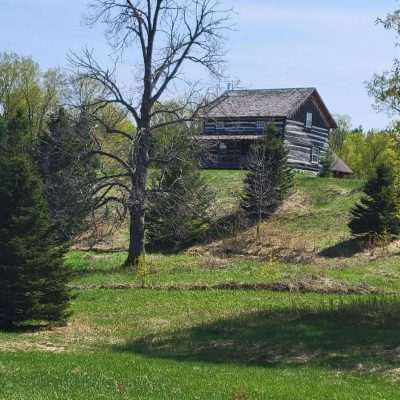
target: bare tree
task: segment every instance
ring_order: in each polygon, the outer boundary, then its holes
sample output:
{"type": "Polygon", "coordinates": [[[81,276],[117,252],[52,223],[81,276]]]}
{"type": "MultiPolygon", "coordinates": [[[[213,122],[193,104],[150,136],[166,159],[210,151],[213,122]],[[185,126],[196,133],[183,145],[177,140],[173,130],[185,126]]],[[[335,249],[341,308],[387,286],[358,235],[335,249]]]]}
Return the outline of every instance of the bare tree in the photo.
{"type": "Polygon", "coordinates": [[[273,161],[268,156],[269,149],[265,146],[253,146],[251,153],[249,156],[249,168],[252,173],[249,178],[246,179],[246,188],[242,201],[242,208],[246,210],[250,216],[256,220],[256,240],[259,241],[261,232],[260,231],[261,225],[263,218],[271,213],[271,209],[277,200],[274,198],[275,190],[274,180],[275,176],[273,161]]]}
{"type": "Polygon", "coordinates": [[[130,217],[130,234],[129,251],[126,266],[135,266],[144,249],[146,180],[149,166],[153,160],[151,154],[152,132],[163,126],[191,120],[198,115],[199,107],[193,105],[198,93],[192,86],[185,102],[173,107],[156,106],[161,104],[164,97],[175,81],[185,82],[183,70],[186,63],[193,63],[202,66],[213,75],[219,75],[223,59],[221,44],[224,32],[229,26],[230,12],[219,8],[218,0],[93,0],[90,6],[91,14],[88,20],[90,25],[101,23],[106,25],[106,39],[116,54],[112,68],[103,68],[96,60],[92,52],[87,50],[80,55],[72,55],[71,62],[78,69],[80,80],[97,82],[100,88],[89,104],[96,113],[108,106],[114,106],[135,123],[135,130],[119,129],[117,124],[102,123],[103,128],[109,133],[124,138],[128,150],[125,155],[99,148],[96,152],[98,156],[111,159],[120,166],[127,181],[121,182],[121,175],[104,177],[102,184],[103,196],[102,203],[121,202],[127,196],[126,206],[130,217]],[[117,79],[117,72],[122,61],[127,59],[135,65],[136,76],[128,91],[117,79]],[[161,113],[169,113],[172,119],[159,123],[157,116],[161,113]],[[112,188],[121,189],[125,194],[121,197],[116,197],[112,188]]]}

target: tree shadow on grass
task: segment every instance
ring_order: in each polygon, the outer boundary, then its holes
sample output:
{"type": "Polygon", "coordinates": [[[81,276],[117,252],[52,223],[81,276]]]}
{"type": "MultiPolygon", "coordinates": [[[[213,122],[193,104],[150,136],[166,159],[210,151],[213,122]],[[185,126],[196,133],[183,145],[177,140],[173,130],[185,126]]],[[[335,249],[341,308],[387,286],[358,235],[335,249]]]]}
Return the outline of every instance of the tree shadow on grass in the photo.
{"type": "Polygon", "coordinates": [[[48,323],[39,323],[35,324],[31,324],[13,325],[8,325],[4,326],[0,325],[0,332],[4,333],[23,334],[29,334],[38,333],[43,331],[47,331],[50,328],[54,327],[56,325],[52,325],[48,323]]]}
{"type": "Polygon", "coordinates": [[[90,267],[72,271],[71,274],[74,278],[81,277],[83,277],[93,275],[102,275],[106,276],[113,275],[117,273],[123,273],[128,271],[121,266],[117,266],[119,267],[114,267],[109,269],[99,268],[90,268],[90,267]]]}
{"type": "Polygon", "coordinates": [[[368,371],[372,368],[393,368],[400,365],[400,338],[398,334],[400,327],[400,300],[375,297],[367,300],[354,300],[348,304],[341,303],[322,306],[317,309],[293,309],[286,311],[259,312],[240,315],[234,318],[220,320],[188,329],[152,335],[114,348],[115,351],[131,352],[156,358],[164,358],[182,361],[243,364],[253,366],[271,367],[289,365],[309,365],[329,368],[351,370],[355,369],[368,371]]]}
{"type": "Polygon", "coordinates": [[[320,252],[319,255],[326,258],[346,258],[351,257],[365,250],[365,241],[358,238],[354,238],[347,240],[343,241],[335,245],[325,249],[320,252]]]}
{"type": "Polygon", "coordinates": [[[242,212],[234,212],[232,213],[223,215],[211,222],[203,233],[198,237],[173,247],[161,246],[152,246],[149,243],[146,248],[149,252],[168,255],[175,254],[186,251],[187,250],[194,246],[206,245],[218,240],[234,238],[241,233],[253,227],[257,224],[256,220],[245,216],[242,212]]]}

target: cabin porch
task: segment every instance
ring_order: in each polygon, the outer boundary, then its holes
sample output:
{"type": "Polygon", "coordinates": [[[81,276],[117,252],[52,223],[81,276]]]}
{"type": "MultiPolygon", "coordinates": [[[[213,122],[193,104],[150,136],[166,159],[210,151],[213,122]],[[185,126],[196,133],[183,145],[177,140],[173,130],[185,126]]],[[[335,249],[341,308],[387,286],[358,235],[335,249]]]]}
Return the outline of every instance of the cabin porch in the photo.
{"type": "Polygon", "coordinates": [[[204,149],[204,153],[201,159],[201,167],[205,168],[236,169],[246,168],[248,159],[248,155],[251,145],[256,141],[260,139],[260,136],[247,136],[243,137],[222,135],[218,137],[208,136],[204,136],[200,138],[202,145],[204,149]]]}

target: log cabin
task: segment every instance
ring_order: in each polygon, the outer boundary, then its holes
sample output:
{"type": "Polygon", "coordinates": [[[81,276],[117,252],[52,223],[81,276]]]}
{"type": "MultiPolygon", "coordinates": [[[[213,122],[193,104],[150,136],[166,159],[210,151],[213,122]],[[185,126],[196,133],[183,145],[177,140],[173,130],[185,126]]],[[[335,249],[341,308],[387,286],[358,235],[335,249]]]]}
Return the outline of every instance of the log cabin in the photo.
{"type": "Polygon", "coordinates": [[[319,94],[316,88],[289,88],[287,89],[236,90],[229,90],[212,102],[205,112],[203,120],[203,129],[199,138],[207,150],[201,164],[203,168],[226,168],[237,169],[246,167],[250,146],[262,137],[268,124],[274,124],[288,148],[288,162],[295,169],[317,173],[321,167],[321,160],[329,147],[329,133],[331,129],[337,128],[337,124],[319,94]]]}

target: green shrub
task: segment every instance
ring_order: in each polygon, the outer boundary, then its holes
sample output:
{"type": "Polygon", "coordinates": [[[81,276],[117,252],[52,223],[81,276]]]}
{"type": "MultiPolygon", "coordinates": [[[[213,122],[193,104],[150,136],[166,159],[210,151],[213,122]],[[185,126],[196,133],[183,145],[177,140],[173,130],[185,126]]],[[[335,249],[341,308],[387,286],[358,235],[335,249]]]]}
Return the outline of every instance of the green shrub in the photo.
{"type": "Polygon", "coordinates": [[[392,167],[383,164],[378,166],[374,174],[367,182],[364,189],[365,195],[355,207],[351,210],[351,218],[349,226],[353,234],[372,236],[387,234],[398,236],[400,232],[400,194],[395,171],[392,167]]]}

